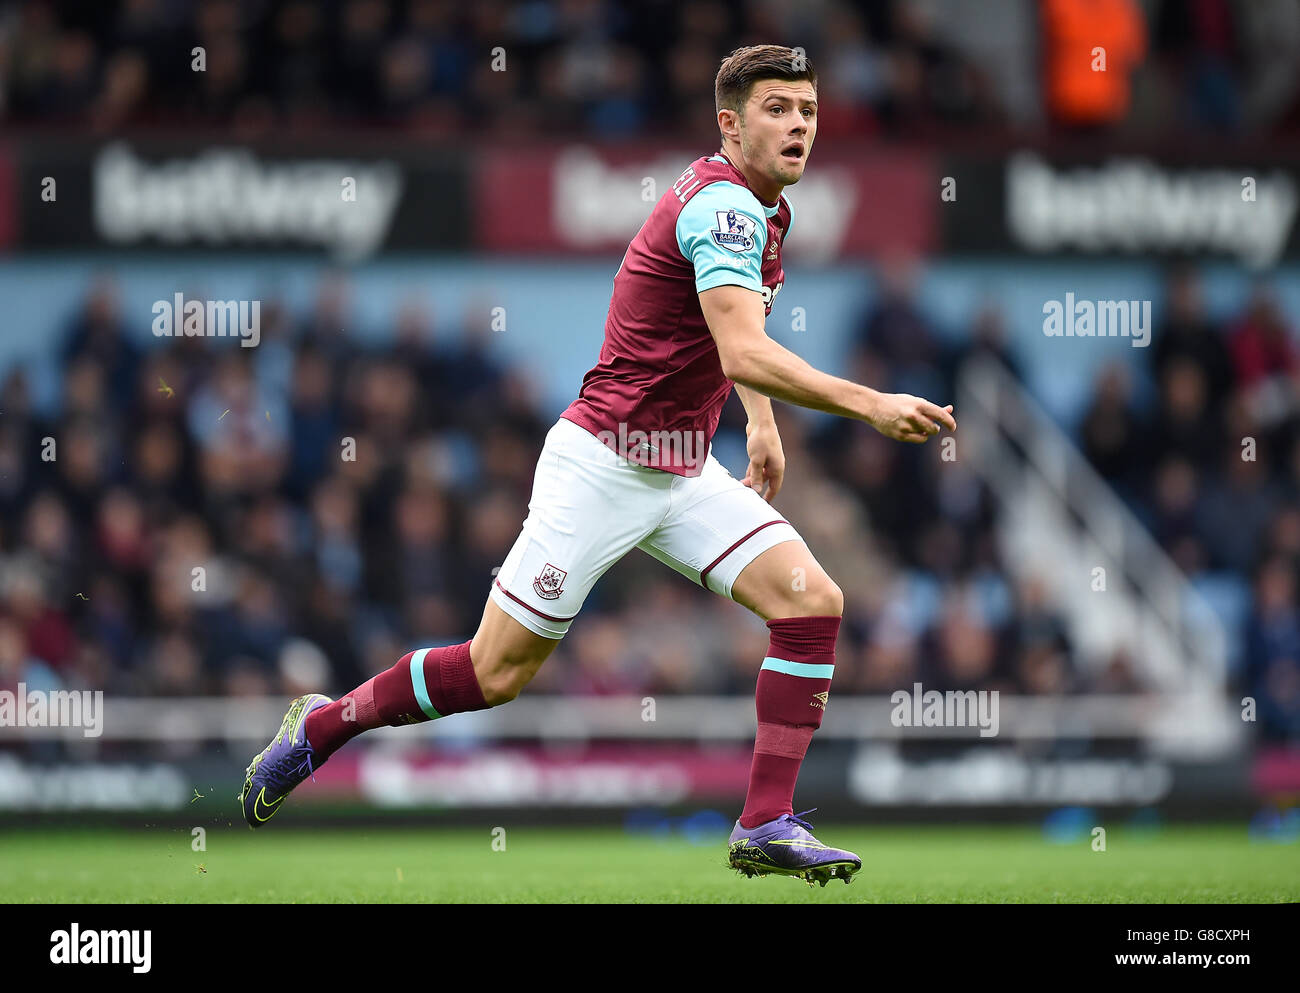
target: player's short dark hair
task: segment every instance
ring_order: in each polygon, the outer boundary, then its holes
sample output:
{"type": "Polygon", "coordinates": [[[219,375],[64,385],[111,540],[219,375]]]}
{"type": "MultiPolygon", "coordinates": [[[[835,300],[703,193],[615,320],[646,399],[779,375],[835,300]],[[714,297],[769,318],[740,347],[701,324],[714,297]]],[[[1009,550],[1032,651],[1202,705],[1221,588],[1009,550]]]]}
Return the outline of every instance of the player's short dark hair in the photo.
{"type": "Polygon", "coordinates": [[[773,79],[788,81],[808,81],[816,88],[817,76],[811,62],[802,50],[776,45],[759,45],[736,49],[722,61],[715,82],[715,111],[730,109],[742,114],[754,83],[760,80],[773,79]]]}

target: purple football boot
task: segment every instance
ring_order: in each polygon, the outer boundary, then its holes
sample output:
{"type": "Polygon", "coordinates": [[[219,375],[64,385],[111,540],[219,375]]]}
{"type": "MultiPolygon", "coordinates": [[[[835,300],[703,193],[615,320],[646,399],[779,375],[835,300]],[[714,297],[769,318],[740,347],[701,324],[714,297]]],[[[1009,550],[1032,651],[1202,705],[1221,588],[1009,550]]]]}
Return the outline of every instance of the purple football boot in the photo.
{"type": "Polygon", "coordinates": [[[322,694],[309,694],[293,700],[275,738],[252,762],[246,771],[246,778],[239,797],[245,819],[251,828],[258,828],[276,813],[285,797],[314,771],[316,762],[312,747],[306,740],[303,729],[307,714],[333,701],[322,694]]]}
{"type": "Polygon", "coordinates": [[[800,819],[811,810],[798,815],[786,814],[751,829],[743,828],[738,820],[729,838],[729,865],[747,877],[775,874],[794,876],[803,879],[810,885],[817,881],[824,887],[830,879],[841,878],[847,885],[861,866],[861,859],[853,853],[828,846],[817,840],[811,833],[811,824],[800,819]]]}

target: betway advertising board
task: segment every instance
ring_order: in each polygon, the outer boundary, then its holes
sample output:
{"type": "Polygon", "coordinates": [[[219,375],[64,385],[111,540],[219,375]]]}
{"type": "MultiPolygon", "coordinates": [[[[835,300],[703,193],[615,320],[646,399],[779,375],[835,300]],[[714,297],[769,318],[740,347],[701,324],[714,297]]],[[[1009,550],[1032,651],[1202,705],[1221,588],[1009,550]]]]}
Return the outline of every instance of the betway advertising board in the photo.
{"type": "MultiPolygon", "coordinates": [[[[481,154],[475,182],[477,243],[484,249],[506,253],[537,252],[622,253],[656,204],[694,160],[717,150],[712,148],[638,149],[571,145],[555,148],[491,151],[481,154]]],[[[938,181],[930,155],[908,151],[878,151],[855,155],[819,147],[803,178],[785,191],[792,208],[792,231],[787,243],[790,260],[814,263],[899,249],[925,253],[937,248],[938,181]]]]}
{"type": "Polygon", "coordinates": [[[438,157],[330,147],[319,151],[254,148],[235,144],[113,142],[29,144],[20,147],[17,191],[18,244],[30,248],[110,248],[116,250],[309,251],[340,263],[360,262],[386,249],[449,251],[468,245],[468,199],[463,166],[438,157]]]}
{"type": "MultiPolygon", "coordinates": [[[[14,146],[17,179],[11,185],[19,249],[102,248],[123,251],[308,251],[346,265],[392,251],[473,252],[520,255],[613,254],[622,253],[659,198],[694,159],[715,149],[615,148],[568,144],[503,148],[476,146],[447,151],[409,141],[353,148],[337,143],[308,148],[172,141],[135,142],[123,139],[100,142],[27,142],[14,146]]],[[[936,248],[933,158],[916,152],[886,152],[853,157],[830,150],[788,195],[795,209],[791,252],[811,263],[899,248],[922,252],[936,248]]]]}
{"type": "MultiPolygon", "coordinates": [[[[0,250],[222,251],[304,251],[346,265],[391,252],[451,252],[554,257],[619,254],[686,167],[713,148],[566,142],[516,146],[470,145],[449,149],[407,138],[246,145],[233,142],[162,140],[19,140],[0,146],[0,250]]],[[[1300,254],[1300,161],[1253,159],[1225,150],[1220,160],[1194,160],[1115,152],[1084,159],[1028,148],[980,156],[862,143],[819,143],[803,179],[785,191],[794,212],[788,259],[793,264],[821,264],[897,251],[972,256],[986,254],[1057,257],[1218,258],[1258,271],[1300,254]]]]}
{"type": "Polygon", "coordinates": [[[941,205],[944,250],[957,254],[1004,252],[1037,255],[1218,257],[1252,270],[1261,270],[1300,253],[1297,212],[1300,207],[1300,170],[1297,165],[1255,160],[1171,164],[1148,156],[1115,154],[1088,161],[1065,161],[1027,149],[989,159],[948,159],[943,170],[952,181],[952,199],[941,205]]]}

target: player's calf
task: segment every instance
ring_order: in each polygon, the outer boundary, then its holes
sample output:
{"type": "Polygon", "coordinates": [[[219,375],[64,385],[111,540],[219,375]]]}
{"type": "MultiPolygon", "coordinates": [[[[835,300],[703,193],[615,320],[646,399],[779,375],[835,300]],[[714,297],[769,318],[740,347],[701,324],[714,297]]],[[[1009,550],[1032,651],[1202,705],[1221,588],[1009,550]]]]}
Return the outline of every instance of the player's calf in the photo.
{"type": "Polygon", "coordinates": [[[250,763],[240,798],[247,823],[256,828],[272,816],[284,798],[351,738],[376,727],[413,724],[499,705],[515,698],[558,643],[535,635],[489,601],[480,628],[471,642],[410,652],[393,665],[334,702],[316,693],[294,701],[275,740],[250,763]]]}

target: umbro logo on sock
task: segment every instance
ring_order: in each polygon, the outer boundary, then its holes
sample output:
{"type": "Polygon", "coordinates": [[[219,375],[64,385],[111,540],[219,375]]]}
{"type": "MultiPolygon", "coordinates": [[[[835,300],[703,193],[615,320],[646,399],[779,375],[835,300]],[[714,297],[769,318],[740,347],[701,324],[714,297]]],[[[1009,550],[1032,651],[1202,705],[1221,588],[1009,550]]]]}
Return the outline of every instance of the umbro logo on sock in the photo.
{"type": "Polygon", "coordinates": [[[810,705],[820,709],[825,710],[829,695],[829,691],[824,691],[813,695],[813,699],[810,705]]]}

